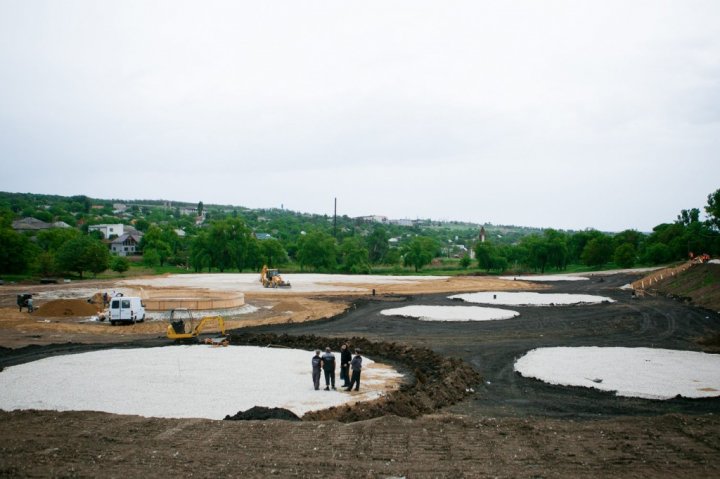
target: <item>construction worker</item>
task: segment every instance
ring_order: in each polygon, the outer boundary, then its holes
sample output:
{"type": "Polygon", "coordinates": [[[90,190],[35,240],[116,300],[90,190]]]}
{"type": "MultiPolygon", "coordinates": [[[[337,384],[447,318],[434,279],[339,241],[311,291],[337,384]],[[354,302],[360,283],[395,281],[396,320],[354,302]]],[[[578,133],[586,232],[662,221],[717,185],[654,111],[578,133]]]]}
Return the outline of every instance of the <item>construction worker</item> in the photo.
{"type": "Polygon", "coordinates": [[[325,353],[322,357],[322,366],[323,368],[326,386],[325,391],[329,390],[331,384],[333,390],[336,390],[335,383],[335,357],[332,353],[330,347],[326,347],[325,353]]]}
{"type": "Polygon", "coordinates": [[[350,378],[349,373],[350,363],[352,359],[352,355],[346,343],[341,346],[341,359],[340,378],[343,382],[342,387],[347,388],[350,383],[350,378]]]}
{"type": "Polygon", "coordinates": [[[322,359],[320,355],[320,350],[315,350],[315,356],[311,359],[312,371],[312,376],[314,388],[315,390],[319,390],[319,386],[320,380],[322,359]]]}
{"type": "Polygon", "coordinates": [[[350,384],[346,390],[351,391],[355,385],[355,391],[359,391],[360,378],[361,374],[362,364],[362,358],[359,350],[355,350],[355,357],[352,359],[351,364],[352,374],[350,384]]]}

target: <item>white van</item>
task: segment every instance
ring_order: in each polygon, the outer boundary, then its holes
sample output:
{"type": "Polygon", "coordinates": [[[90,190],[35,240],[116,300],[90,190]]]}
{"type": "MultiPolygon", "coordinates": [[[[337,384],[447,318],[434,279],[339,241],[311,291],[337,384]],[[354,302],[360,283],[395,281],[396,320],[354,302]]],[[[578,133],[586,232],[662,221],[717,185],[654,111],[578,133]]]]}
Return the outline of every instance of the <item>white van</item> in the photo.
{"type": "Polygon", "coordinates": [[[111,325],[115,325],[119,322],[142,322],[145,318],[145,312],[144,305],[139,297],[127,297],[122,296],[111,298],[109,309],[109,317],[111,325]]]}

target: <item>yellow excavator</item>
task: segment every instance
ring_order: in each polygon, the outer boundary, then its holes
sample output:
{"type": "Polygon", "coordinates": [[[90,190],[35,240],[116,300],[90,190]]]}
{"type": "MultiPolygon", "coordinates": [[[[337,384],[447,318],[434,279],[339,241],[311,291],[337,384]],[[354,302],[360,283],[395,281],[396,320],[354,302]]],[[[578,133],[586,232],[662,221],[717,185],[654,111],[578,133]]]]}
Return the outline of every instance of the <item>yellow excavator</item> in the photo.
{"type": "Polygon", "coordinates": [[[262,269],[260,277],[260,281],[265,288],[269,288],[270,287],[274,288],[281,287],[291,287],[290,282],[285,282],[277,269],[268,269],[267,265],[264,265],[262,269]]]}
{"type": "Polygon", "coordinates": [[[167,336],[171,340],[182,341],[197,339],[205,328],[207,324],[213,321],[217,321],[221,336],[220,342],[225,339],[225,334],[224,319],[220,316],[208,316],[198,319],[194,319],[190,311],[184,308],[177,308],[170,310],[168,321],[167,336]]]}

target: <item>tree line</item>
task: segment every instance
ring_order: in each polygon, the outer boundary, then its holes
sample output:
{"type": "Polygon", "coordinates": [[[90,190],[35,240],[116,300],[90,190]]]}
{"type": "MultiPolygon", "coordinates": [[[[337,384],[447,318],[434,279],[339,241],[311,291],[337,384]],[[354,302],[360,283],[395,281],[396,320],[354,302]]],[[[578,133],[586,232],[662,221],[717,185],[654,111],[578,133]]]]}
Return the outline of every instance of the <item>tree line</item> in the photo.
{"type": "MultiPolygon", "coordinates": [[[[455,262],[462,268],[476,267],[487,272],[561,271],[578,264],[593,268],[611,264],[621,267],[662,264],[687,258],[690,253],[720,255],[720,189],[707,196],[706,220],[701,220],[698,207],[682,211],[673,222],[660,224],[647,234],[632,230],[611,234],[593,230],[569,232],[550,229],[530,231],[514,237],[511,243],[497,235],[489,235],[488,241],[478,242],[476,229],[449,229],[433,225],[401,228],[378,224],[368,224],[342,216],[336,229],[326,216],[313,216],[289,212],[234,209],[230,211],[211,210],[199,202],[198,211],[204,208],[208,220],[201,226],[173,209],[135,205],[130,208],[134,226],[144,233],[140,245],[143,263],[150,267],[173,265],[196,271],[257,271],[265,264],[273,268],[291,264],[303,271],[368,273],[378,266],[408,267],[418,272],[437,258],[450,255],[449,243],[462,242],[473,248],[474,260],[467,251],[455,262]],[[260,239],[255,233],[259,225],[274,233],[260,239]],[[176,234],[180,227],[186,234],[182,237],[176,234]]],[[[109,268],[122,273],[130,267],[126,258],[111,257],[100,233],[86,233],[92,202],[86,197],[57,198],[58,203],[38,211],[11,196],[0,199],[0,274],[38,274],[44,276],[74,273],[81,277],[86,273],[97,274],[109,268]],[[13,220],[32,212],[48,220],[67,219],[77,227],[42,230],[35,235],[18,233],[10,227],[13,220]]],[[[118,222],[103,205],[100,214],[94,214],[95,221],[118,222]]]]}

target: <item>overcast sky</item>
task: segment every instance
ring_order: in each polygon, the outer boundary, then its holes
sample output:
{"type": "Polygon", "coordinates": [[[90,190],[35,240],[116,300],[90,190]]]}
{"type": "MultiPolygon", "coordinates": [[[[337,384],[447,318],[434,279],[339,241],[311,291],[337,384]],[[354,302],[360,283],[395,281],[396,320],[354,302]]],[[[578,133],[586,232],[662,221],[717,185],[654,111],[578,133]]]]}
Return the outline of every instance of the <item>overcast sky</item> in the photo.
{"type": "Polygon", "coordinates": [[[0,0],[0,190],[127,199],[159,199],[278,208],[332,215],[333,198],[338,197],[338,214],[459,220],[569,229],[642,230],[673,220],[682,208],[705,207],[707,195],[720,187],[720,1],[419,1],[223,1],[72,1],[0,0]]]}

